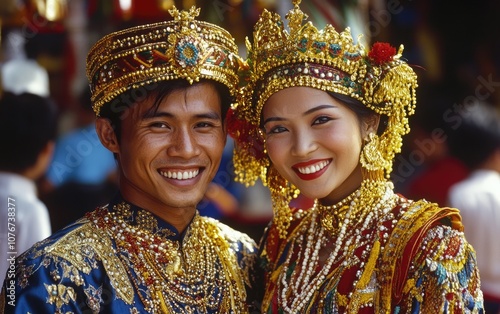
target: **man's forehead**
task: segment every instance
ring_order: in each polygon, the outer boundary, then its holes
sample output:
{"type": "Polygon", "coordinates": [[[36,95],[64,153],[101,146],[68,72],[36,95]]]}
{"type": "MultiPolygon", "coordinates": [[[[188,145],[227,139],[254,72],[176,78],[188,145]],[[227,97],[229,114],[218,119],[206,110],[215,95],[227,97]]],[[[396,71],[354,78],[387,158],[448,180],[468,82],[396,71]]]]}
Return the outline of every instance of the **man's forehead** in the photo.
{"type": "Polygon", "coordinates": [[[204,83],[194,85],[183,88],[175,89],[166,94],[153,97],[148,97],[136,105],[131,107],[131,114],[137,117],[146,118],[156,116],[175,117],[181,113],[185,116],[209,116],[215,114],[220,117],[221,107],[220,95],[212,84],[204,83]]]}

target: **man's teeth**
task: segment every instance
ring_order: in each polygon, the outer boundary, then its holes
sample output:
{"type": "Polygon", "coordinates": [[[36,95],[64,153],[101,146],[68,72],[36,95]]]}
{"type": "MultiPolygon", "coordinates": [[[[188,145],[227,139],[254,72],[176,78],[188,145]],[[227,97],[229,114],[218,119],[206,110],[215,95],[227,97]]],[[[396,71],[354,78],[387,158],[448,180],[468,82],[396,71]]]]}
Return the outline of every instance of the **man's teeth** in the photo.
{"type": "Polygon", "coordinates": [[[199,172],[199,169],[192,171],[160,171],[161,175],[167,178],[172,179],[184,180],[193,178],[197,176],[199,172]]]}
{"type": "Polygon", "coordinates": [[[305,167],[299,167],[298,170],[301,174],[311,174],[319,171],[325,167],[331,162],[329,161],[322,161],[317,164],[305,167]]]}

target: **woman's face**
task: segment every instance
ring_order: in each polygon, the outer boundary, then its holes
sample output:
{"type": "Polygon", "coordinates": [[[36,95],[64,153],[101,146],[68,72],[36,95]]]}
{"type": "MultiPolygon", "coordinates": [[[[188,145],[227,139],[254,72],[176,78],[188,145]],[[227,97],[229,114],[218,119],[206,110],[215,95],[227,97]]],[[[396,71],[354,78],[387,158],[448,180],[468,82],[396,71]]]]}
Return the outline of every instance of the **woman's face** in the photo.
{"type": "Polygon", "coordinates": [[[342,199],[359,187],[362,179],[359,161],[360,152],[362,147],[362,139],[366,137],[368,126],[360,121],[355,113],[341,102],[333,98],[326,92],[311,87],[292,87],[280,91],[274,94],[268,99],[263,108],[263,120],[266,137],[267,150],[273,165],[283,177],[300,189],[301,193],[308,197],[322,199],[323,204],[332,204],[342,199]]]}

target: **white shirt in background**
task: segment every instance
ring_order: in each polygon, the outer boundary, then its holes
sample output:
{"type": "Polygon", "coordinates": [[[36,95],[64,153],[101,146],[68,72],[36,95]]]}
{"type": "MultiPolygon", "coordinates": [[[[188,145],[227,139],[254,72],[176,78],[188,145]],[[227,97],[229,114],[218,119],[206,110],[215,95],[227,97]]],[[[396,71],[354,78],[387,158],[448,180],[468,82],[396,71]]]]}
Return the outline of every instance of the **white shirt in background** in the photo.
{"type": "Polygon", "coordinates": [[[456,184],[450,188],[449,197],[450,206],[459,209],[463,220],[465,235],[469,243],[471,243],[476,252],[477,262],[481,280],[481,290],[487,295],[500,298],[500,173],[489,170],[476,170],[466,179],[456,184]]]}
{"type": "Polygon", "coordinates": [[[0,282],[3,282],[11,261],[13,257],[18,256],[37,242],[48,237],[51,233],[51,228],[48,210],[44,203],[39,200],[37,196],[37,190],[34,182],[22,176],[16,174],[4,172],[0,172],[0,282]]]}

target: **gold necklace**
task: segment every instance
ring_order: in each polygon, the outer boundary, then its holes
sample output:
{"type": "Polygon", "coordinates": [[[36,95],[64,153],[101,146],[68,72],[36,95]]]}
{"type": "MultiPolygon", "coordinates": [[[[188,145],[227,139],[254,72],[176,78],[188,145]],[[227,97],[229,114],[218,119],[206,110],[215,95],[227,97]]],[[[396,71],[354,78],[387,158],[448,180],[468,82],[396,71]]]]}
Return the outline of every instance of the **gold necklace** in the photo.
{"type": "Polygon", "coordinates": [[[182,242],[171,240],[166,237],[171,232],[167,229],[158,229],[156,220],[149,212],[141,210],[137,213],[136,224],[131,224],[132,215],[129,204],[122,203],[115,206],[113,211],[107,212],[95,220],[96,224],[109,232],[114,239],[126,268],[134,270],[128,273],[137,289],[137,293],[146,308],[153,312],[174,313],[181,313],[195,309],[201,312],[207,312],[214,309],[232,311],[236,313],[246,312],[245,300],[246,296],[242,275],[239,271],[235,254],[231,252],[229,244],[220,233],[220,229],[208,219],[200,217],[197,213],[190,225],[182,242]],[[149,292],[143,294],[140,286],[146,287],[149,292]]]}
{"type": "Polygon", "coordinates": [[[357,190],[351,194],[337,203],[333,205],[324,205],[319,202],[319,200],[315,199],[314,207],[318,209],[322,226],[327,230],[331,232],[334,232],[340,228],[345,218],[346,213],[349,211],[349,208],[358,191],[357,190]]]}
{"type": "MultiPolygon", "coordinates": [[[[294,313],[300,312],[317,296],[321,286],[325,284],[332,285],[334,290],[344,269],[366,259],[374,240],[375,232],[370,232],[368,238],[364,231],[375,230],[380,217],[388,213],[395,205],[396,200],[391,182],[371,180],[367,179],[363,181],[359,189],[342,201],[332,206],[321,205],[316,200],[316,205],[302,222],[300,231],[296,236],[298,240],[290,240],[291,245],[276,281],[279,305],[285,312],[294,313]],[[325,227],[323,223],[325,215],[336,215],[337,228],[332,230],[325,227]],[[321,265],[319,253],[328,244],[332,249],[325,263],[321,265]],[[332,247],[330,242],[325,242],[325,231],[329,232],[335,242],[332,247]],[[366,246],[359,257],[354,254],[355,250],[366,246]],[[322,223],[320,228],[316,223],[316,218],[322,223]]],[[[356,274],[356,280],[360,279],[364,266],[361,266],[361,271],[356,274]]],[[[270,300],[264,299],[266,309],[270,300]]]]}

